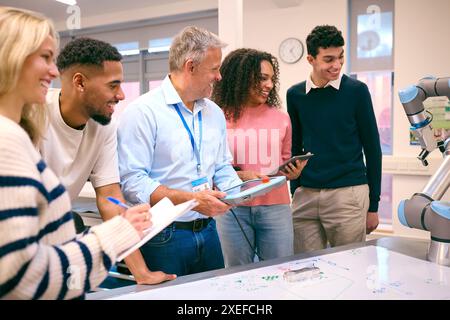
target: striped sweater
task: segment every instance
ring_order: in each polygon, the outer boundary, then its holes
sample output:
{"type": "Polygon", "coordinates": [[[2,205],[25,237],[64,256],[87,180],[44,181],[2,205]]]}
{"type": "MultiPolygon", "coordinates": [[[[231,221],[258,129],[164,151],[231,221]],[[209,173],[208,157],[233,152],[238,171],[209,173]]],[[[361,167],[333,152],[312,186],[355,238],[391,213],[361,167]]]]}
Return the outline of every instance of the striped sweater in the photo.
{"type": "Polygon", "coordinates": [[[97,226],[77,238],[72,217],[69,196],[54,174],[44,163],[25,132],[18,124],[0,115],[0,299],[70,299],[84,297],[84,293],[98,285],[103,281],[116,256],[139,241],[139,236],[129,222],[119,216],[97,226]]]}

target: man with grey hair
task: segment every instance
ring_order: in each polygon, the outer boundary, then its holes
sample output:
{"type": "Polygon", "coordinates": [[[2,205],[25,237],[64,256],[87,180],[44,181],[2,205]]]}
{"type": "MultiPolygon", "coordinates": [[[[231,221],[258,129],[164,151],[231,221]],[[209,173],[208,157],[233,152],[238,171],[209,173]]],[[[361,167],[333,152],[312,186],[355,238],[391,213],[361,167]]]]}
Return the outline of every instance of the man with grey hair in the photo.
{"type": "Polygon", "coordinates": [[[211,94],[214,83],[221,80],[220,69],[222,54],[221,50],[225,45],[216,35],[204,29],[190,26],[184,29],[173,39],[169,55],[169,73],[160,87],[141,96],[129,105],[122,116],[118,131],[119,166],[123,193],[127,200],[133,204],[149,202],[153,205],[164,197],[171,199],[173,203],[178,204],[191,199],[197,200],[199,204],[194,210],[183,215],[144,245],[141,250],[148,267],[179,275],[183,275],[225,267],[216,227],[215,221],[212,217],[226,213],[230,207],[218,199],[226,196],[223,192],[212,190],[211,186],[216,186],[220,191],[241,183],[231,164],[232,158],[227,146],[225,118],[220,108],[208,98],[211,94]]]}

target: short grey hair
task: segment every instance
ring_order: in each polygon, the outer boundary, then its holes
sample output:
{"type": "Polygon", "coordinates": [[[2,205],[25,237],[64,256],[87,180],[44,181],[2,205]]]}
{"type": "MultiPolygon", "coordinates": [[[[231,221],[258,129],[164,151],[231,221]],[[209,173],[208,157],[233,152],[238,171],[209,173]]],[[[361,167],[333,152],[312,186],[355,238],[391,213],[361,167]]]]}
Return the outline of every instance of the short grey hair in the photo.
{"type": "Polygon", "coordinates": [[[223,48],[227,46],[227,44],[221,41],[217,35],[205,29],[194,26],[187,26],[177,35],[176,35],[172,42],[169,53],[169,68],[171,72],[182,70],[183,65],[187,59],[192,59],[196,65],[201,62],[209,48],[223,48]]]}

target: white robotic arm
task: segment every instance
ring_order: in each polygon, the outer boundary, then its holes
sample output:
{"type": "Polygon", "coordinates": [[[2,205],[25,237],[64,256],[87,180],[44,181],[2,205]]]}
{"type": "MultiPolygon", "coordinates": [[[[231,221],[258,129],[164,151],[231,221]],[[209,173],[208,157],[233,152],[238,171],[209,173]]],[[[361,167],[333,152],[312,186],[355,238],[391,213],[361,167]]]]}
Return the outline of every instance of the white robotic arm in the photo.
{"type": "Polygon", "coordinates": [[[424,165],[428,165],[426,158],[430,152],[437,148],[440,148],[441,152],[444,152],[443,141],[436,140],[433,133],[431,125],[432,115],[424,110],[423,102],[429,97],[438,96],[447,96],[450,100],[450,77],[442,78],[436,78],[428,77],[420,80],[417,85],[413,85],[399,91],[400,100],[408,117],[408,119],[412,127],[413,133],[418,139],[422,148],[422,151],[418,158],[422,161],[424,165]]]}
{"type": "Polygon", "coordinates": [[[423,101],[427,98],[433,96],[447,96],[450,100],[450,78],[422,78],[416,86],[410,86],[399,92],[399,96],[412,127],[414,134],[420,142],[422,149],[419,158],[424,165],[428,164],[425,157],[438,147],[444,156],[444,161],[422,191],[413,195],[410,199],[401,201],[398,208],[398,216],[401,223],[408,227],[431,231],[431,241],[427,256],[428,260],[444,265],[450,266],[450,202],[439,201],[446,192],[450,184],[450,136],[446,141],[436,140],[431,127],[432,115],[424,110],[423,101]]]}

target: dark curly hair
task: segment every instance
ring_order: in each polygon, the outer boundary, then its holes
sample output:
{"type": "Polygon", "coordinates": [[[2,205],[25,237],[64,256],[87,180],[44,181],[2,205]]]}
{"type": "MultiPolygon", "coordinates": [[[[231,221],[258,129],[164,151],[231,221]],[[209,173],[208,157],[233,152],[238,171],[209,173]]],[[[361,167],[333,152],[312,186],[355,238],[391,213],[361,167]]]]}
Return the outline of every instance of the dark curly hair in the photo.
{"type": "Polygon", "coordinates": [[[240,118],[244,106],[248,99],[251,88],[258,89],[260,81],[262,80],[261,73],[261,61],[268,61],[272,66],[274,71],[274,75],[272,79],[274,87],[270,92],[267,100],[267,104],[273,107],[281,107],[280,99],[278,94],[279,84],[279,67],[277,59],[269,53],[247,48],[243,48],[232,51],[228,54],[221,65],[220,72],[223,79],[215,84],[212,95],[212,99],[223,109],[226,119],[236,121],[240,118]]]}
{"type": "Polygon", "coordinates": [[[115,47],[105,42],[99,40],[88,38],[78,38],[68,43],[61,51],[57,59],[57,66],[60,72],[74,65],[80,64],[85,65],[90,65],[102,67],[104,61],[122,61],[122,56],[115,47]]]}
{"type": "Polygon", "coordinates": [[[335,26],[325,25],[320,25],[315,27],[307,37],[306,41],[308,54],[309,54],[315,58],[317,55],[320,48],[326,49],[330,47],[341,47],[345,45],[344,39],[341,32],[335,26]]]}

